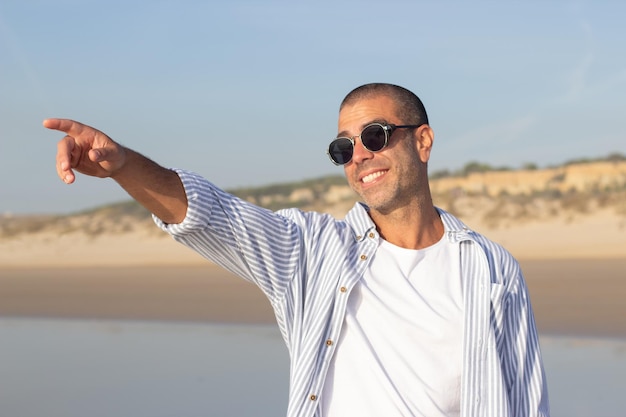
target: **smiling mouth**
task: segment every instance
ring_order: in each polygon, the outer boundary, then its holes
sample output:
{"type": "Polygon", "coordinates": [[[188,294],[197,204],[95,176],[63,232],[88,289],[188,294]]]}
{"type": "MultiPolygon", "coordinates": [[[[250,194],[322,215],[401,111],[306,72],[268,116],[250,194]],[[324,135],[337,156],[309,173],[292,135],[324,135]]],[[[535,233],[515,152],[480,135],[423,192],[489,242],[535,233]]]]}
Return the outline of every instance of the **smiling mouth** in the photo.
{"type": "Polygon", "coordinates": [[[360,180],[365,184],[373,182],[376,179],[382,176],[387,172],[385,171],[378,171],[367,175],[360,180]]]}

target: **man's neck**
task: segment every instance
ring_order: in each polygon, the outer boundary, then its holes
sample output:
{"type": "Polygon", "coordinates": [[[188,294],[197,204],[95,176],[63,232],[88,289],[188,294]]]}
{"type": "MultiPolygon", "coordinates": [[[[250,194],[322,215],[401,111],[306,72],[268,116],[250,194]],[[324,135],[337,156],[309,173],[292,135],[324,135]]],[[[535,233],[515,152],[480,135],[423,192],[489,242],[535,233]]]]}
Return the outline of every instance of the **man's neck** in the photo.
{"type": "Polygon", "coordinates": [[[444,227],[436,208],[430,203],[425,206],[403,207],[388,213],[383,214],[374,210],[370,210],[370,216],[376,225],[378,231],[383,239],[397,246],[409,249],[422,249],[431,246],[440,240],[444,232],[444,227]]]}

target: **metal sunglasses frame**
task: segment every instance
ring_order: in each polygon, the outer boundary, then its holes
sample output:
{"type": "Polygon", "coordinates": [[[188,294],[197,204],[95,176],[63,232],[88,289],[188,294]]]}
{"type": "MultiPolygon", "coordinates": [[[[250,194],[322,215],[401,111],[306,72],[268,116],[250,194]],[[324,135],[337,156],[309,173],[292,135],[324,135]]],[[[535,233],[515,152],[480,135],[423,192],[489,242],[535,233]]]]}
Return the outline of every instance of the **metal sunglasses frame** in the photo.
{"type": "Polygon", "coordinates": [[[337,137],[330,143],[327,149],[327,154],[332,163],[338,166],[345,165],[351,161],[354,153],[355,139],[359,137],[364,148],[370,152],[380,152],[388,146],[389,140],[395,130],[403,128],[418,128],[425,124],[424,123],[417,125],[399,125],[380,123],[377,122],[366,125],[362,130],[360,134],[350,137],[337,137]],[[382,128],[385,135],[385,139],[383,145],[380,149],[376,150],[369,149],[363,141],[362,138],[363,131],[373,126],[378,126],[382,128]],[[344,139],[345,139],[351,142],[352,146],[352,154],[348,160],[343,163],[339,163],[333,159],[330,149],[335,142],[344,139]]]}

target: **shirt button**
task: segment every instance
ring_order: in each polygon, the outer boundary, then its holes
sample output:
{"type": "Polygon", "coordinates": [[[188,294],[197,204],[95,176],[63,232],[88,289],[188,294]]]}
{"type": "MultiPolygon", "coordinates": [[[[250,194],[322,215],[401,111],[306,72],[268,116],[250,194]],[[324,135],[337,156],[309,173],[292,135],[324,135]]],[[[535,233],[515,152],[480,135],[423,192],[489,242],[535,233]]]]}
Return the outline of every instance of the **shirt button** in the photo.
{"type": "Polygon", "coordinates": [[[357,235],[355,239],[358,241],[362,239],[362,236],[359,235],[358,237],[357,235]]]}
{"type": "Polygon", "coordinates": [[[347,290],[347,288],[343,286],[340,288],[340,292],[345,293],[347,290]]]}
{"type": "Polygon", "coordinates": [[[372,232],[370,232],[369,235],[370,238],[374,238],[375,236],[376,235],[372,232]]]}
{"type": "Polygon", "coordinates": [[[331,346],[333,343],[331,339],[329,339],[326,341],[326,345],[328,346],[331,346]]]}
{"type": "Polygon", "coordinates": [[[317,397],[316,395],[312,394],[313,395],[309,395],[311,396],[309,397],[311,401],[316,401],[317,397]]]}
{"type": "Polygon", "coordinates": [[[367,256],[363,254],[363,255],[360,256],[361,261],[362,260],[366,260],[367,258],[367,256]]]}

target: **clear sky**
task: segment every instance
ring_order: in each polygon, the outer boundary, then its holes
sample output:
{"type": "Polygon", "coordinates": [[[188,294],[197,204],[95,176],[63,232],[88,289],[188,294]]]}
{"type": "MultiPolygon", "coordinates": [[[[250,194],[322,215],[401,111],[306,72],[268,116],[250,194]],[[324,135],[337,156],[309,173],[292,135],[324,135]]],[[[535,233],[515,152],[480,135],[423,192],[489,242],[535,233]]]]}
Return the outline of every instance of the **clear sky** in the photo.
{"type": "Polygon", "coordinates": [[[226,188],[310,179],[344,172],[330,163],[324,151],[336,133],[338,104],[349,90],[364,83],[383,80],[410,88],[424,100],[436,137],[429,170],[456,170],[473,161],[514,168],[530,162],[545,166],[580,158],[604,157],[612,152],[626,153],[626,1],[465,1],[261,1],[3,0],[0,4],[0,213],[68,213],[129,198],[112,181],[81,177],[69,187],[55,176],[56,142],[63,136],[43,128],[40,122],[47,117],[72,118],[100,128],[115,139],[164,165],[192,169],[226,188]]]}

